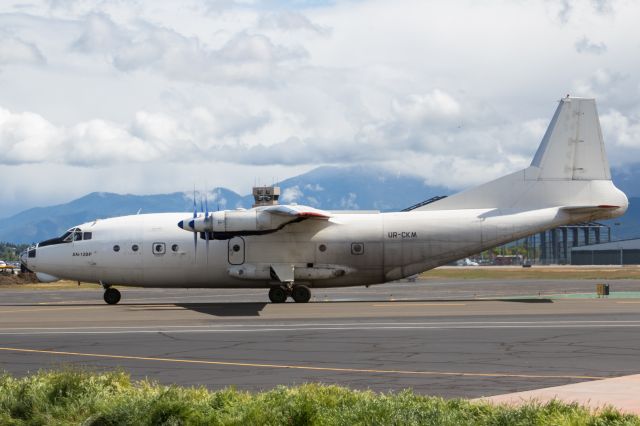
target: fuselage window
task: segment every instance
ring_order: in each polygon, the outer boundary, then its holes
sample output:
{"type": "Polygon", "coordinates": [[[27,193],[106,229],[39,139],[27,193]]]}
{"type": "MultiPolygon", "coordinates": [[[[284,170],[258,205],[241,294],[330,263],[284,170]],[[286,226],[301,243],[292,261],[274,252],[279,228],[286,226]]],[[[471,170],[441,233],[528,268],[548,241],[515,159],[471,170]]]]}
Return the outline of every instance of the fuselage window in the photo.
{"type": "Polygon", "coordinates": [[[171,248],[173,252],[177,252],[179,248],[178,244],[173,244],[171,247],[171,248]]]}
{"type": "Polygon", "coordinates": [[[118,245],[114,245],[113,247],[113,251],[115,252],[119,252],[120,250],[120,246],[118,245]]]}
{"type": "Polygon", "coordinates": [[[364,244],[362,243],[352,243],[351,246],[351,253],[354,255],[360,255],[364,254],[364,244]]]}
{"type": "Polygon", "coordinates": [[[84,232],[83,235],[83,240],[91,240],[92,238],[92,232],[84,232]]]}
{"type": "Polygon", "coordinates": [[[133,244],[132,247],[132,251],[137,252],[139,248],[140,247],[136,244],[133,244]]]}
{"type": "Polygon", "coordinates": [[[164,255],[166,250],[166,248],[165,243],[159,242],[155,242],[152,246],[153,254],[158,255],[164,255]]]}

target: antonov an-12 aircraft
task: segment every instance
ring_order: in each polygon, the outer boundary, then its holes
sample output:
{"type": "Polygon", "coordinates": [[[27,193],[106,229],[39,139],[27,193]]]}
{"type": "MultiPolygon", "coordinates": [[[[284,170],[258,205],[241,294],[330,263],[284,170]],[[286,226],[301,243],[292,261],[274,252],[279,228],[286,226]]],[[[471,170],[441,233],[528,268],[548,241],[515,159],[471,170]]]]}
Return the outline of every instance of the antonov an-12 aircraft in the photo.
{"type": "Polygon", "coordinates": [[[202,288],[265,288],[272,303],[283,303],[290,297],[297,302],[309,302],[312,288],[366,286],[401,279],[538,232],[563,225],[621,216],[628,207],[627,197],[612,182],[594,99],[567,97],[561,100],[530,166],[519,171],[407,212],[331,212],[300,205],[270,205],[244,209],[210,212],[143,214],[99,220],[75,226],[60,237],[42,242],[22,253],[23,267],[35,272],[44,280],[64,279],[100,283],[104,288],[104,300],[109,304],[117,304],[122,296],[113,286],[202,288]]]}

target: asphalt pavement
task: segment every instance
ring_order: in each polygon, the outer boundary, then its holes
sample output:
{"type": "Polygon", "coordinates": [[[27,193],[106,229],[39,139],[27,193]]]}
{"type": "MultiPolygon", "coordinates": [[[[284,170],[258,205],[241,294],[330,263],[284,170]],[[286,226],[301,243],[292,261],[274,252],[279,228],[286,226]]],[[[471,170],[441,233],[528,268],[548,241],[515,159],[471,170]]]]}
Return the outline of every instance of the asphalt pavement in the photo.
{"type": "Polygon", "coordinates": [[[32,290],[0,289],[0,368],[18,375],[43,369],[71,366],[101,370],[123,368],[135,378],[147,378],[168,384],[201,385],[214,389],[230,386],[254,390],[311,382],[334,383],[360,389],[384,391],[412,388],[415,392],[453,397],[478,397],[595,380],[638,373],[640,352],[640,300],[633,295],[640,291],[640,281],[613,281],[611,299],[592,298],[595,282],[583,281],[435,282],[395,283],[368,288],[317,290],[310,304],[269,304],[264,290],[234,290],[124,289],[121,304],[111,307],[102,303],[100,289],[32,290]]]}

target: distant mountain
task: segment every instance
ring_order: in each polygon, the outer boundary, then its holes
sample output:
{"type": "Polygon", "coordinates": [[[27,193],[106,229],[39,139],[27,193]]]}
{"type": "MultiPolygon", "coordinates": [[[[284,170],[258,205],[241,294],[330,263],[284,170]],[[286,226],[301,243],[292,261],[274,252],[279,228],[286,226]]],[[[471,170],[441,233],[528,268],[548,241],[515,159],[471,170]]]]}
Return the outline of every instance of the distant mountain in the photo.
{"type": "Polygon", "coordinates": [[[640,164],[635,164],[622,168],[612,169],[612,179],[616,186],[626,194],[629,198],[629,208],[625,215],[617,219],[601,222],[612,227],[612,238],[617,240],[621,239],[640,238],[640,164]]]}
{"type": "MultiPolygon", "coordinates": [[[[398,175],[385,170],[359,167],[321,167],[299,176],[280,182],[282,203],[297,203],[330,210],[372,209],[386,211],[398,210],[433,196],[447,194],[451,191],[444,188],[427,186],[419,177],[398,175]]],[[[67,203],[48,207],[33,208],[4,219],[0,219],[0,240],[15,243],[28,243],[40,241],[60,234],[74,225],[102,218],[133,214],[139,212],[148,213],[192,211],[193,197],[188,193],[177,193],[153,195],[133,195],[96,192],[67,203]]],[[[250,195],[243,196],[224,188],[215,188],[209,198],[210,209],[231,209],[251,206],[254,198],[250,195]]]]}
{"type": "Polygon", "coordinates": [[[604,221],[600,222],[611,227],[612,239],[618,240],[623,239],[640,238],[640,197],[629,197],[629,207],[624,216],[616,219],[604,221]]]}
{"type": "MultiPolygon", "coordinates": [[[[280,182],[282,203],[298,203],[329,210],[371,210],[392,211],[401,209],[436,195],[448,195],[451,191],[445,188],[428,186],[420,177],[400,175],[384,170],[361,166],[351,167],[321,167],[304,174],[280,182]]],[[[139,195],[104,193],[92,193],[68,203],[47,207],[32,208],[5,219],[0,219],[0,240],[15,243],[28,243],[40,241],[60,234],[74,225],[102,218],[133,214],[139,211],[146,213],[192,211],[192,194],[179,192],[170,194],[148,195],[139,195]]],[[[615,239],[640,237],[640,191],[636,182],[640,182],[640,172],[631,171],[613,172],[613,179],[617,186],[630,196],[630,208],[623,218],[603,222],[612,227],[612,234],[615,239]]],[[[231,209],[251,206],[253,199],[250,194],[243,196],[224,188],[216,188],[209,195],[209,205],[211,209],[231,209]]]]}
{"type": "Polygon", "coordinates": [[[612,170],[612,179],[616,186],[624,192],[629,197],[640,197],[640,164],[636,164],[612,170]]]}

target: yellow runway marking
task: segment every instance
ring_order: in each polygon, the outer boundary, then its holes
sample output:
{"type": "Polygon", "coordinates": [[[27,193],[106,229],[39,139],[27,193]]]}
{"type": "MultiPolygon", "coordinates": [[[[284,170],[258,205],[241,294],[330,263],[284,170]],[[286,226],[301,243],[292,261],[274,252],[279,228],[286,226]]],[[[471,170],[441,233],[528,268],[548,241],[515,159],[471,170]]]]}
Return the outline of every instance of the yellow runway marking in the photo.
{"type": "Polygon", "coordinates": [[[405,375],[434,376],[492,377],[542,379],[562,379],[595,380],[610,378],[606,377],[579,375],[559,375],[525,374],[491,373],[456,372],[422,371],[350,368],[330,367],[323,367],[304,365],[294,365],[240,362],[200,360],[137,356],[102,354],[30,349],[4,347],[0,347],[0,351],[12,352],[46,354],[54,355],[88,357],[97,358],[163,362],[206,365],[282,369],[352,373],[396,374],[405,375]]]}
{"type": "Polygon", "coordinates": [[[393,302],[389,302],[382,304],[373,304],[372,306],[376,307],[405,306],[466,306],[466,303],[415,303],[393,302]]]}

